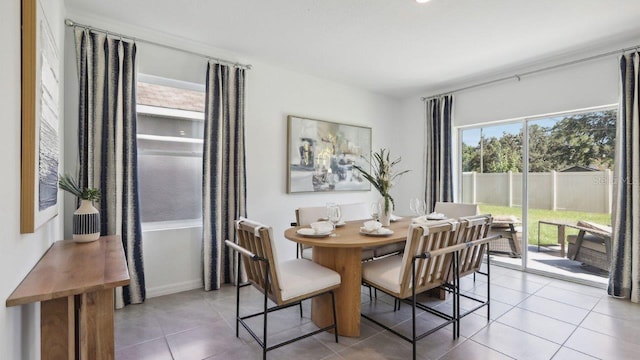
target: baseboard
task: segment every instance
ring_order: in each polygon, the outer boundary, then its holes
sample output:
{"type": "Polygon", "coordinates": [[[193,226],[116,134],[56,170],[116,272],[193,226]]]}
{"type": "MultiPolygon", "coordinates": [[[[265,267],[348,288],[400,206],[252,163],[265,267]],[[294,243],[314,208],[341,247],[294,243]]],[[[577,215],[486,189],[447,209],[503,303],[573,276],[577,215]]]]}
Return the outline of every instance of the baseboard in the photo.
{"type": "Polygon", "coordinates": [[[201,288],[203,287],[202,279],[197,279],[199,280],[195,280],[184,282],[161,286],[146,289],[146,297],[149,298],[157,297],[190,290],[201,288]]]}

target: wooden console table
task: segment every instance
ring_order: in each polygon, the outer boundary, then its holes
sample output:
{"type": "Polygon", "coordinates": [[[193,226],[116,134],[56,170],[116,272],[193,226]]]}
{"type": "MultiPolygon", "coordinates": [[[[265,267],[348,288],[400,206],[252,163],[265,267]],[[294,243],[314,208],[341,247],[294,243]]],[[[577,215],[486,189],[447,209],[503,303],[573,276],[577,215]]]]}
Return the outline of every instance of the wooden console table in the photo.
{"type": "Polygon", "coordinates": [[[114,288],[129,284],[129,275],[124,254],[122,242],[120,236],[105,236],[96,241],[88,243],[76,243],[70,240],[58,241],[53,244],[6,301],[6,307],[41,301],[41,359],[114,359],[114,288]]]}

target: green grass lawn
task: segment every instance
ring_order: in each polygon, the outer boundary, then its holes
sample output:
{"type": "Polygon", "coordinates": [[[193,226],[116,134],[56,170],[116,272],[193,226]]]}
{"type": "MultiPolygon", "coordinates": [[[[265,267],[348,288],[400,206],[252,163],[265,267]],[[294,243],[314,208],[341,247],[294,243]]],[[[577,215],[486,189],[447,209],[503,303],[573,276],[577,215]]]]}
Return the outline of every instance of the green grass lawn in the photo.
{"type": "MultiPolygon", "coordinates": [[[[611,215],[603,213],[596,213],[573,211],[566,211],[558,210],[556,211],[544,209],[530,209],[528,221],[528,243],[536,246],[538,237],[538,220],[557,220],[576,223],[580,220],[588,221],[604,225],[611,225],[611,215]]],[[[522,219],[521,208],[491,205],[484,205],[483,203],[480,207],[481,213],[489,213],[493,215],[514,215],[522,219]]],[[[557,244],[557,226],[541,224],[540,229],[540,244],[557,244]]],[[[579,230],[567,228],[566,234],[577,234],[579,230]]]]}

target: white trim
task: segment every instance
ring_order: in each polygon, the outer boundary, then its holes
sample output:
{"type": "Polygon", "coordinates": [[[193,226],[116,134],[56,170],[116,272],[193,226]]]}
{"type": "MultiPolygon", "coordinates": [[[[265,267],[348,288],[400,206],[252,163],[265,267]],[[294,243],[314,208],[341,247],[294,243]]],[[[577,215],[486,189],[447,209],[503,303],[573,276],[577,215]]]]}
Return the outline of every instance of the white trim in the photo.
{"type": "Polygon", "coordinates": [[[179,143],[184,143],[203,144],[203,139],[184,137],[164,136],[158,135],[142,134],[138,134],[136,139],[154,141],[159,141],[179,143]]]}
{"type": "Polygon", "coordinates": [[[204,121],[204,113],[195,111],[183,110],[179,109],[136,104],[136,109],[137,113],[145,115],[167,117],[176,118],[197,120],[204,121]]]}
{"type": "Polygon", "coordinates": [[[196,91],[204,93],[206,89],[205,85],[203,84],[196,83],[174,79],[163,77],[145,74],[139,73],[137,77],[139,83],[140,82],[151,84],[160,85],[168,87],[179,88],[189,90],[196,91]]]}
{"type": "Polygon", "coordinates": [[[192,219],[188,220],[173,220],[167,221],[145,222],[142,223],[142,233],[147,232],[160,231],[180,229],[195,228],[202,227],[202,219],[192,219]]]}
{"type": "Polygon", "coordinates": [[[566,111],[561,111],[543,114],[528,116],[523,116],[514,118],[499,120],[494,120],[483,122],[466,125],[461,125],[455,126],[458,130],[463,130],[486,127],[486,126],[503,124],[520,122],[524,120],[528,121],[561,116],[567,116],[580,113],[612,110],[618,108],[618,103],[609,104],[566,111]]]}
{"type": "Polygon", "coordinates": [[[203,281],[201,277],[200,279],[187,281],[173,284],[154,287],[146,289],[146,295],[147,299],[162,296],[181,292],[186,291],[203,288],[203,281]]]}

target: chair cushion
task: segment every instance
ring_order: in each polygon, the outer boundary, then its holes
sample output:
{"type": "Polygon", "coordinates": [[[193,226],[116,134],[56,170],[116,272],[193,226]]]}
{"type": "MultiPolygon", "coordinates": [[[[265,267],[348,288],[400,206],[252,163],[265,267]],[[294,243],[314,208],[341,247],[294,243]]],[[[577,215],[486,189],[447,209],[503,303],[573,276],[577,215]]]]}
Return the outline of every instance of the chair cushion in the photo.
{"type": "Polygon", "coordinates": [[[405,247],[405,242],[400,242],[402,243],[396,243],[384,245],[374,248],[374,253],[375,257],[380,257],[391,254],[397,253],[403,251],[405,247]]]}
{"type": "Polygon", "coordinates": [[[377,286],[390,291],[391,292],[400,293],[400,273],[402,262],[402,257],[397,255],[376,260],[362,263],[362,277],[364,281],[371,283],[377,286]]]}
{"type": "Polygon", "coordinates": [[[340,276],[337,272],[307,260],[301,259],[293,259],[279,263],[279,269],[280,271],[279,276],[282,300],[286,301],[293,298],[325,289],[340,284],[341,280],[340,276]]]}

